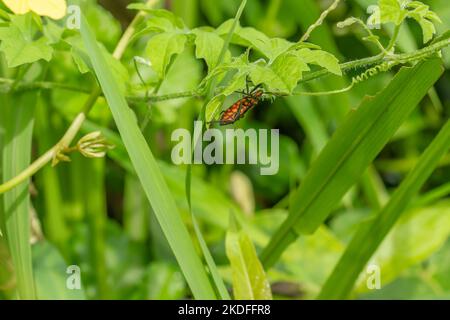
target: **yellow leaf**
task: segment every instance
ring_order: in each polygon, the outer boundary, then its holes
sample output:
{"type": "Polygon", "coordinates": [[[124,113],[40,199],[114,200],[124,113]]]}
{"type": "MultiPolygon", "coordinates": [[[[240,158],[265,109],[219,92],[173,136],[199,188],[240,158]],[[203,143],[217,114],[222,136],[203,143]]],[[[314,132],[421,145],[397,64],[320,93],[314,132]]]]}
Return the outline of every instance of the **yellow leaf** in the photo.
{"type": "Polygon", "coordinates": [[[24,14],[30,11],[29,4],[29,0],[3,0],[3,1],[8,8],[13,12],[16,14],[24,14]]]}
{"type": "Polygon", "coordinates": [[[65,16],[67,7],[66,6],[66,0],[2,0],[5,4],[13,13],[18,14],[24,14],[30,11],[32,11],[41,16],[47,16],[55,20],[63,18],[65,16]]]}
{"type": "Polygon", "coordinates": [[[63,18],[66,14],[66,9],[67,9],[65,0],[29,0],[29,5],[31,10],[41,16],[47,16],[53,19],[57,20],[63,18]]]}

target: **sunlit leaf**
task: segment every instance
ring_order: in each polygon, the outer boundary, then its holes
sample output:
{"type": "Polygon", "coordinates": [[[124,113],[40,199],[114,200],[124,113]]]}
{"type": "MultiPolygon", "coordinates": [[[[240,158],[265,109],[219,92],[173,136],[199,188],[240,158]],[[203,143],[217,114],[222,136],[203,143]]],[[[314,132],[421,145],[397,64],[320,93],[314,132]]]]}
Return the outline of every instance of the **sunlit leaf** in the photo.
{"type": "Polygon", "coordinates": [[[247,235],[238,225],[233,215],[230,215],[230,228],[226,237],[226,252],[231,265],[233,280],[233,290],[234,298],[238,300],[266,300],[272,298],[271,290],[263,268],[259,260],[254,247],[250,239],[247,235]]]}
{"type": "Polygon", "coordinates": [[[34,38],[34,34],[37,29],[33,22],[31,14],[12,17],[10,26],[0,28],[0,38],[1,42],[0,47],[0,51],[4,52],[9,67],[13,68],[21,65],[34,62],[42,59],[48,61],[52,58],[53,49],[48,44],[50,41],[46,37],[34,38]]]}
{"type": "Polygon", "coordinates": [[[146,53],[152,64],[152,66],[155,71],[160,77],[160,78],[164,78],[166,71],[171,59],[174,55],[179,54],[184,51],[185,45],[187,40],[186,35],[173,32],[168,32],[155,35],[148,41],[146,49],[146,53]]]}

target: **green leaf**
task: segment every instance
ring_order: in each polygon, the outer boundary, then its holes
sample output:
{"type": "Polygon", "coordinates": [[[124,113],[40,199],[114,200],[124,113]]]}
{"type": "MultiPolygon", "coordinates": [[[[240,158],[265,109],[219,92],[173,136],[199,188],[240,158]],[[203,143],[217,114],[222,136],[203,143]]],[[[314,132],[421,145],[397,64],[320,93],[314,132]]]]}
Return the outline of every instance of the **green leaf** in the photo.
{"type": "MultiPolygon", "coordinates": [[[[409,211],[404,214],[386,237],[371,259],[371,263],[378,265],[382,271],[383,287],[393,280],[405,270],[410,267],[423,261],[429,257],[441,247],[449,237],[450,231],[450,200],[438,202],[432,206],[424,208],[417,208],[409,211]]],[[[366,277],[362,277],[356,288],[357,293],[367,291],[366,277]]]]}
{"type": "Polygon", "coordinates": [[[407,15],[407,11],[401,7],[399,1],[397,0],[380,0],[379,3],[380,10],[381,16],[380,15],[381,21],[379,21],[383,23],[392,22],[396,24],[396,25],[400,25],[406,17],[407,15]]]}
{"type": "Polygon", "coordinates": [[[10,21],[10,14],[6,11],[1,8],[0,9],[0,22],[9,21],[10,21]]]}
{"type": "MultiPolygon", "coordinates": [[[[247,75],[249,70],[248,51],[247,52],[237,57],[232,57],[231,61],[222,63],[215,68],[211,71],[209,73],[202,81],[199,86],[201,87],[203,86],[214,78],[219,79],[228,71],[237,70],[239,74],[243,74],[247,75]]],[[[233,77],[232,82],[235,78],[233,77]]]]}
{"type": "MultiPolygon", "coordinates": [[[[302,45],[300,46],[290,46],[289,50],[281,53],[269,64],[265,60],[261,59],[251,63],[248,60],[248,51],[230,62],[223,64],[211,72],[206,79],[221,75],[231,70],[237,70],[237,72],[231,81],[230,87],[235,88],[241,84],[240,90],[246,86],[241,83],[248,75],[254,85],[263,84],[268,91],[283,93],[288,93],[292,92],[302,78],[303,73],[310,70],[308,63],[318,65],[337,75],[342,75],[338,60],[330,53],[320,50],[313,50],[302,45]]],[[[228,94],[231,90],[227,88],[226,91],[228,94]]]]}
{"type": "MultiPolygon", "coordinates": [[[[32,263],[30,239],[30,213],[29,178],[25,182],[12,189],[0,196],[0,203],[3,207],[0,225],[3,227],[14,267],[17,284],[18,299],[35,299],[35,290],[32,263]]],[[[5,134],[1,152],[2,162],[3,181],[7,181],[16,176],[30,164],[32,145],[32,138],[34,122],[34,114],[37,96],[37,92],[31,92],[21,95],[0,95],[0,100],[2,107],[2,123],[5,134]]]]}
{"type": "Polygon", "coordinates": [[[230,218],[230,228],[226,236],[226,253],[231,265],[233,282],[233,291],[235,300],[267,300],[272,299],[270,286],[263,268],[257,256],[256,251],[250,239],[244,231],[238,227],[235,217],[231,213],[230,218]]]}
{"type": "Polygon", "coordinates": [[[285,53],[278,56],[272,64],[271,68],[277,76],[281,79],[284,86],[285,90],[280,86],[276,86],[277,82],[273,82],[269,79],[263,82],[272,86],[272,83],[275,88],[271,89],[272,90],[288,92],[292,92],[295,87],[296,87],[298,82],[302,77],[303,72],[309,71],[310,69],[305,61],[301,58],[294,52],[289,51],[285,53]]]}
{"type": "MultiPolygon", "coordinates": [[[[345,247],[334,234],[334,233],[325,226],[321,226],[314,234],[299,238],[285,251],[277,265],[276,269],[268,273],[273,281],[290,281],[300,283],[302,293],[307,294],[301,298],[308,299],[314,298],[317,295],[320,288],[343,252],[345,247]],[[284,274],[281,277],[280,273],[284,274]]],[[[252,221],[268,235],[279,227],[287,215],[287,211],[278,209],[268,209],[259,212],[252,221]]],[[[265,238],[263,243],[254,242],[263,245],[267,242],[265,238]]]]}
{"type": "Polygon", "coordinates": [[[341,71],[338,59],[332,54],[325,51],[319,50],[312,50],[308,48],[304,48],[297,51],[297,55],[305,62],[309,64],[314,64],[322,67],[326,69],[332,73],[341,76],[343,72],[341,71]]]}
{"type": "Polygon", "coordinates": [[[160,171],[157,163],[149,147],[136,122],[134,115],[128,106],[124,97],[121,93],[118,85],[114,79],[105,60],[85,19],[83,17],[81,28],[82,37],[101,87],[104,93],[129,156],[164,234],[175,256],[195,298],[200,299],[215,299],[216,295],[201,260],[197,254],[191,238],[182,220],[174,200],[166,183],[160,171]]]}
{"type": "Polygon", "coordinates": [[[226,96],[222,94],[219,94],[209,101],[205,108],[205,120],[209,122],[214,120],[214,117],[218,112],[221,108],[225,100],[226,96]]]}
{"type": "Polygon", "coordinates": [[[237,72],[233,77],[228,85],[222,92],[223,95],[228,96],[236,92],[245,88],[246,88],[247,82],[247,75],[249,75],[245,72],[237,72]]]}
{"type": "Polygon", "coordinates": [[[423,35],[423,43],[426,43],[430,41],[433,37],[433,35],[437,32],[433,23],[425,19],[422,19],[418,21],[418,22],[421,27],[423,35]]]}
{"type": "Polygon", "coordinates": [[[131,10],[146,11],[153,10],[148,4],[144,3],[132,3],[127,6],[127,9],[131,10]]]}
{"type": "Polygon", "coordinates": [[[407,4],[408,8],[412,8],[414,9],[408,12],[408,17],[415,19],[419,24],[422,30],[423,36],[423,43],[426,43],[431,40],[433,36],[436,32],[436,27],[435,29],[434,21],[440,23],[441,21],[437,14],[430,10],[429,11],[429,6],[417,1],[414,1],[407,4]]]}
{"type": "MultiPolygon", "coordinates": [[[[196,37],[195,41],[196,51],[196,57],[199,59],[204,59],[208,67],[208,70],[212,70],[217,64],[224,42],[224,41],[221,37],[214,33],[199,28],[191,31],[196,37]]],[[[230,57],[229,51],[227,51],[227,56],[225,57],[225,61],[229,61],[230,57]]]]}
{"type": "Polygon", "coordinates": [[[253,63],[249,63],[247,53],[231,61],[230,63],[222,65],[211,73],[208,77],[218,76],[230,70],[238,70],[222,93],[227,95],[232,93],[237,90],[245,88],[247,75],[254,85],[263,84],[267,90],[277,92],[288,93],[292,91],[302,77],[303,72],[310,70],[307,64],[292,51],[289,51],[276,58],[272,65],[267,65],[264,60],[259,60],[253,63]]]}
{"type": "Polygon", "coordinates": [[[144,299],[155,300],[179,300],[186,296],[186,286],[183,278],[180,272],[175,268],[172,265],[160,262],[150,263],[145,272],[145,276],[142,282],[141,286],[144,293],[144,299]]]}
{"type": "Polygon", "coordinates": [[[233,39],[233,43],[241,44],[247,47],[251,47],[257,50],[271,60],[272,60],[281,52],[282,52],[293,44],[285,40],[280,39],[273,41],[263,33],[253,28],[249,27],[242,28],[238,27],[235,32],[233,39]]]}
{"type": "Polygon", "coordinates": [[[35,62],[42,59],[50,62],[53,52],[52,47],[48,45],[50,41],[47,37],[43,37],[35,38],[35,33],[37,32],[37,28],[32,19],[31,13],[26,15],[17,15],[12,17],[10,26],[0,28],[0,38],[1,42],[0,47],[0,51],[4,52],[9,67],[12,68],[25,64],[35,62]]]}
{"type": "MultiPolygon", "coordinates": [[[[288,41],[288,40],[280,38],[270,38],[266,35],[260,31],[254,28],[250,27],[245,27],[237,26],[232,38],[231,43],[246,47],[250,47],[258,51],[270,60],[274,60],[277,56],[284,52],[294,45],[294,43],[288,41]]],[[[215,30],[216,33],[222,36],[226,35],[230,29],[233,20],[227,20],[215,30]]]]}
{"type": "Polygon", "coordinates": [[[37,298],[41,300],[82,300],[86,299],[82,282],[80,289],[69,289],[66,284],[67,279],[72,274],[67,274],[66,271],[69,266],[57,250],[49,243],[45,241],[41,241],[33,246],[33,258],[34,264],[33,269],[36,276],[36,286],[37,298]]]}
{"type": "MultiPolygon", "coordinates": [[[[450,147],[450,119],[439,132],[439,133],[421,156],[417,164],[411,171],[394,193],[390,200],[386,205],[373,219],[361,224],[334,270],[323,287],[319,298],[326,299],[333,299],[346,298],[350,293],[359,274],[394,225],[436,167],[440,159],[447,152],[450,147]]],[[[441,232],[448,233],[450,229],[447,218],[443,226],[444,230],[435,231],[439,238],[442,238],[441,232]]],[[[416,243],[417,251],[421,250],[420,245],[416,243]]],[[[441,210],[437,214],[442,214],[441,210]]],[[[421,224],[420,228],[425,227],[421,224]]],[[[431,240],[428,244],[432,245],[431,240]]]]}
{"type": "Polygon", "coordinates": [[[358,181],[366,169],[431,87],[441,74],[440,61],[435,59],[423,62],[411,69],[402,69],[386,88],[373,98],[366,99],[356,111],[352,111],[345,121],[337,130],[310,169],[302,183],[292,199],[289,216],[272,238],[262,255],[262,260],[265,265],[270,265],[274,263],[285,248],[302,233],[313,233],[328,216],[351,186],[358,181]]]}
{"type": "Polygon", "coordinates": [[[164,33],[158,34],[153,37],[148,41],[146,49],[146,53],[152,64],[152,67],[159,76],[161,78],[165,78],[166,70],[170,62],[173,55],[182,53],[184,50],[187,38],[186,34],[182,34],[173,32],[164,33]]]}
{"type": "MultiPolygon", "coordinates": [[[[82,40],[80,36],[73,36],[75,37],[70,37],[64,40],[71,46],[71,54],[74,61],[80,72],[80,73],[84,74],[88,72],[94,72],[94,70],[82,40]]],[[[125,93],[126,89],[126,85],[129,79],[129,75],[127,69],[123,66],[121,62],[114,58],[107,50],[103,45],[99,44],[101,50],[112,72],[115,79],[120,85],[121,92],[125,93]]]]}
{"type": "Polygon", "coordinates": [[[441,22],[441,21],[437,14],[430,10],[429,6],[419,1],[382,0],[379,0],[379,10],[375,11],[368,21],[369,25],[374,24],[378,21],[384,23],[392,22],[399,26],[407,17],[415,19],[421,27],[423,34],[423,43],[426,43],[431,40],[436,31],[435,28],[434,22],[441,22]]]}
{"type": "Polygon", "coordinates": [[[262,64],[251,64],[249,72],[250,78],[255,85],[264,84],[266,88],[270,91],[289,92],[291,87],[295,81],[299,79],[292,78],[289,76],[297,74],[299,64],[295,65],[294,70],[286,77],[278,72],[286,71],[286,68],[281,68],[288,66],[285,64],[278,66],[278,69],[273,69],[261,63],[262,64]]]}

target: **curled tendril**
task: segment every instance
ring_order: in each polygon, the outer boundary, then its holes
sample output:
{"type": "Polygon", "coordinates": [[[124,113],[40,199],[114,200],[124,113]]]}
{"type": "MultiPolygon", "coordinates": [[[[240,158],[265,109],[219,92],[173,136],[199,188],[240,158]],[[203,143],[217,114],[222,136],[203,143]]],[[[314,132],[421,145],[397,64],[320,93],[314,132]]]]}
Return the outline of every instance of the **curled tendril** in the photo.
{"type": "Polygon", "coordinates": [[[375,66],[352,78],[352,85],[354,85],[362,82],[367,80],[371,77],[383,72],[387,72],[388,71],[398,63],[394,62],[385,62],[383,63],[375,66]]]}

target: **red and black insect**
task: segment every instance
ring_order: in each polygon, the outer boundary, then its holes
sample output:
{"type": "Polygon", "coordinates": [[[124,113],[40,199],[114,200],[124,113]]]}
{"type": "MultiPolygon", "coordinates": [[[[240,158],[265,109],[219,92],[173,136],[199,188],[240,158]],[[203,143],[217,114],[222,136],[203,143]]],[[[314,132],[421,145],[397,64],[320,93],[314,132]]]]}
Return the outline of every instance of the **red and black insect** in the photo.
{"type": "Polygon", "coordinates": [[[213,121],[209,123],[218,123],[222,126],[228,125],[234,123],[243,117],[247,112],[255,107],[259,103],[262,98],[264,91],[260,89],[261,85],[257,85],[252,91],[249,91],[248,86],[246,92],[241,92],[244,96],[227,109],[221,112],[219,120],[213,121]]]}

